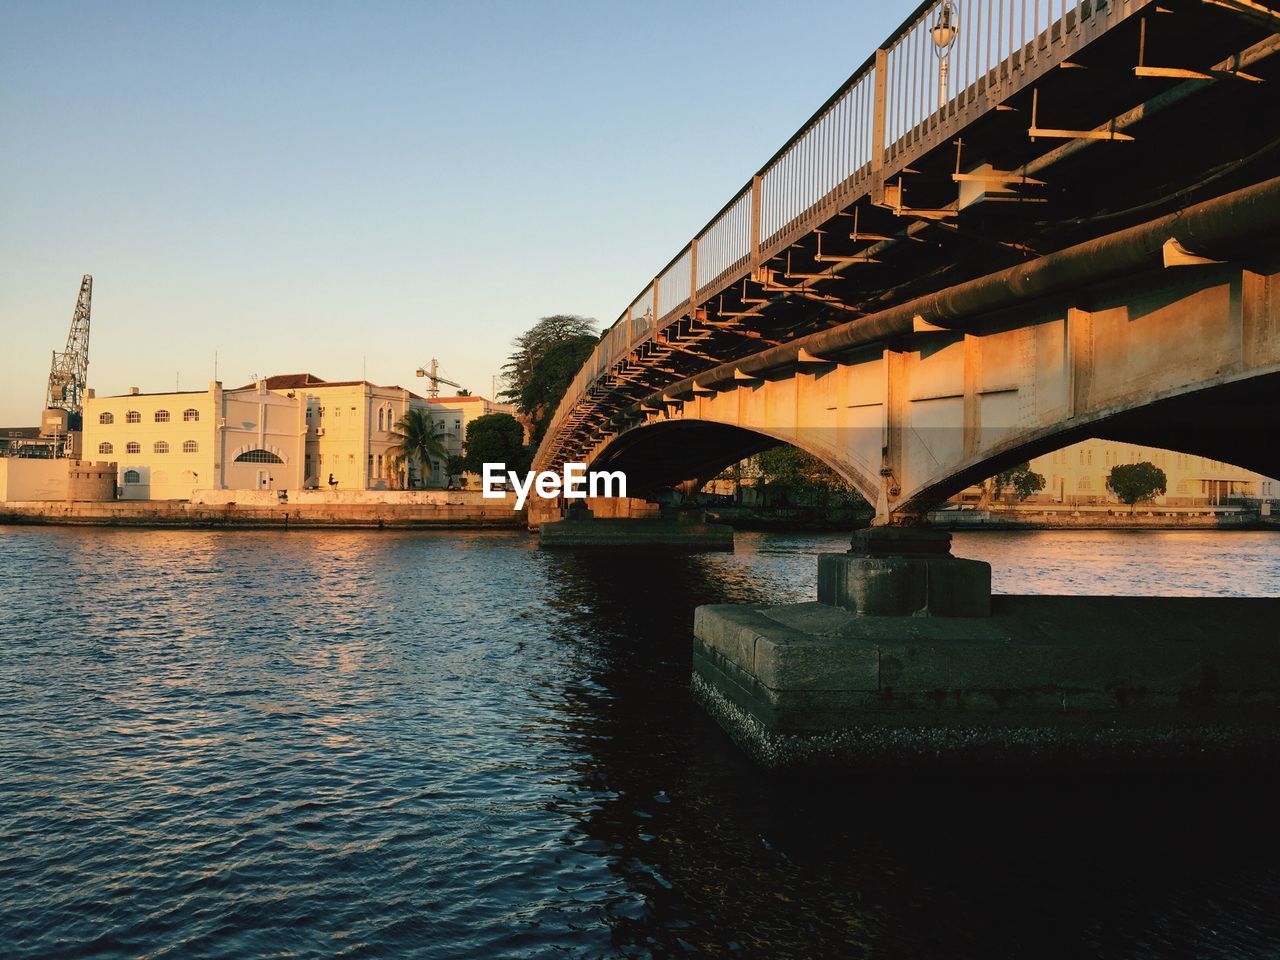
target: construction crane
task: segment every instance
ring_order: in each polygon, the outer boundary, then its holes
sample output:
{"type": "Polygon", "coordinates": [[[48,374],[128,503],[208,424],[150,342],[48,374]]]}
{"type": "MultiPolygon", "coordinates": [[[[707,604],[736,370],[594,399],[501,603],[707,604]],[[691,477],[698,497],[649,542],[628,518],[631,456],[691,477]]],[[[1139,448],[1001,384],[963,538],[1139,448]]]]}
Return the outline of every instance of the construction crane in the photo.
{"type": "Polygon", "coordinates": [[[41,437],[64,440],[68,452],[71,447],[71,434],[82,430],[82,406],[86,391],[92,288],[92,275],[83,275],[64,351],[53,351],[44,414],[41,419],[41,437]]]}
{"type": "Polygon", "coordinates": [[[428,382],[427,396],[433,399],[439,397],[439,385],[444,384],[459,389],[464,389],[462,385],[438,375],[438,362],[437,358],[432,358],[429,368],[420,367],[416,371],[415,375],[420,378],[425,377],[428,382]]]}

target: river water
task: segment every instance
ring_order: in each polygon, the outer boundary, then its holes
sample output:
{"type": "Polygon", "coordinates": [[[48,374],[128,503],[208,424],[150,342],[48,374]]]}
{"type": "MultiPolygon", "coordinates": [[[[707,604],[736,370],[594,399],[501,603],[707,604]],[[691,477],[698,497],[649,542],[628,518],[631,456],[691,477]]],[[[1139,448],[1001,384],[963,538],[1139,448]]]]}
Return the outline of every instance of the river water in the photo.
{"type": "MultiPolygon", "coordinates": [[[[691,612],[698,603],[812,600],[817,551],[844,549],[844,536],[740,534],[736,553],[671,559],[543,554],[517,533],[216,532],[0,527],[0,955],[5,958],[738,956],[745,957],[1251,957],[1280,955],[1280,835],[1274,789],[1252,782],[798,781],[762,777],[689,700],[691,612]]],[[[957,533],[956,554],[992,560],[1003,592],[1280,595],[1280,535],[1240,533],[957,533]]]]}

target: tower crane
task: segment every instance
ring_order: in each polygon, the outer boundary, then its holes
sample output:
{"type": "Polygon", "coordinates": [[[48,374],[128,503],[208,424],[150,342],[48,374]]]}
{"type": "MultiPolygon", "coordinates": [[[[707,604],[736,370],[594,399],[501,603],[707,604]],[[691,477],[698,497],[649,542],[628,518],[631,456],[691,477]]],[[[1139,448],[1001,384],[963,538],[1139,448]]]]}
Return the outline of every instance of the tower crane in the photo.
{"type": "Polygon", "coordinates": [[[438,361],[435,357],[431,359],[430,366],[425,368],[421,367],[416,370],[415,375],[420,378],[426,377],[428,383],[427,396],[433,399],[439,397],[439,385],[444,384],[459,389],[464,389],[462,385],[444,377],[438,375],[438,361]]]}
{"type": "Polygon", "coordinates": [[[71,434],[81,430],[83,402],[86,391],[92,291],[92,275],[83,275],[64,351],[53,351],[44,413],[41,419],[41,437],[56,439],[65,438],[68,451],[71,445],[71,434]]]}

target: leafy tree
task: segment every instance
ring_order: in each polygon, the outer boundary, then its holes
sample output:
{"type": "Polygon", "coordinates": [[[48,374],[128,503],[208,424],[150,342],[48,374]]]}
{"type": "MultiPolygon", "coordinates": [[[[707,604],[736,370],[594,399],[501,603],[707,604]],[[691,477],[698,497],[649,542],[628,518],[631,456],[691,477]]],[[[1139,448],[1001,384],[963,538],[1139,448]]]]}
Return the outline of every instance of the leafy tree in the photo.
{"type": "Polygon", "coordinates": [[[543,318],[513,342],[514,349],[503,369],[505,387],[501,394],[502,399],[514,402],[519,412],[529,417],[535,445],[541,438],[549,420],[567,388],[599,340],[594,320],[574,315],[554,315],[543,318]]]}
{"type": "MultiPolygon", "coordinates": [[[[452,487],[455,476],[466,472],[465,457],[455,454],[450,454],[446,461],[446,481],[448,486],[452,487]]],[[[463,483],[465,486],[465,478],[463,478],[463,483]]]]}
{"type": "Polygon", "coordinates": [[[558,405],[577,374],[592,353],[597,341],[592,336],[581,336],[555,344],[548,348],[535,365],[534,372],[522,393],[517,408],[531,419],[531,440],[535,445],[540,442],[548,427],[558,405]]]}
{"type": "Polygon", "coordinates": [[[997,474],[992,479],[993,499],[999,499],[1005,487],[1011,488],[1019,501],[1023,501],[1046,486],[1044,476],[1031,470],[1029,462],[1024,462],[997,474]]]}
{"type": "Polygon", "coordinates": [[[430,471],[432,460],[447,460],[448,454],[444,441],[445,433],[437,431],[429,413],[422,408],[410,408],[389,433],[393,443],[390,453],[397,472],[407,467],[406,487],[413,488],[413,468],[417,465],[423,478],[430,471]]]}
{"type": "Polygon", "coordinates": [[[1129,505],[1132,513],[1137,502],[1149,500],[1157,495],[1164,494],[1167,488],[1167,478],[1164,471],[1149,461],[1143,461],[1139,463],[1115,465],[1111,470],[1107,479],[1107,488],[1123,502],[1129,505]]]}
{"type": "Polygon", "coordinates": [[[466,472],[481,474],[485,463],[505,463],[508,470],[522,472],[528,469],[530,455],[523,443],[524,431],[519,422],[509,414],[494,413],[479,417],[468,423],[462,467],[466,472]]]}
{"type": "Polygon", "coordinates": [[[767,497],[778,497],[783,505],[799,499],[811,505],[827,506],[833,498],[840,502],[861,499],[859,493],[833,470],[816,457],[789,445],[781,445],[758,454],[756,460],[760,475],[760,480],[767,497]]]}
{"type": "Polygon", "coordinates": [[[521,394],[532,377],[538,361],[549,348],[561,342],[583,336],[596,337],[595,321],[581,316],[559,314],[541,318],[533,327],[513,340],[513,351],[503,369],[506,386],[501,398],[519,404],[521,394]]]}

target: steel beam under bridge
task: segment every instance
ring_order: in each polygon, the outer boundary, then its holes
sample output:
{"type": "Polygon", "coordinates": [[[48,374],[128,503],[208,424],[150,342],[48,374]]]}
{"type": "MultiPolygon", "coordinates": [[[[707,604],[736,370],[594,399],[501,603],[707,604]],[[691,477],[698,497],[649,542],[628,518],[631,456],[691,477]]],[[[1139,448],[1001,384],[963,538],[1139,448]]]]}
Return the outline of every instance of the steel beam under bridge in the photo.
{"type": "Polygon", "coordinates": [[[626,469],[642,485],[671,485],[691,477],[668,451],[683,448],[701,471],[712,470],[708,450],[728,464],[772,441],[788,442],[827,462],[877,507],[877,523],[901,521],[1004,467],[1092,435],[1206,454],[1272,475],[1280,474],[1280,447],[1273,418],[1280,381],[1280,178],[1147,224],[887,312],[676,384],[664,391],[664,400],[620,432],[600,439],[585,458],[593,466],[626,469]]]}

